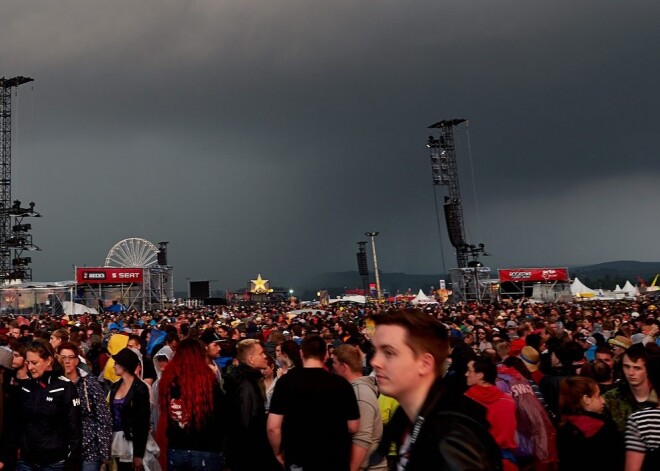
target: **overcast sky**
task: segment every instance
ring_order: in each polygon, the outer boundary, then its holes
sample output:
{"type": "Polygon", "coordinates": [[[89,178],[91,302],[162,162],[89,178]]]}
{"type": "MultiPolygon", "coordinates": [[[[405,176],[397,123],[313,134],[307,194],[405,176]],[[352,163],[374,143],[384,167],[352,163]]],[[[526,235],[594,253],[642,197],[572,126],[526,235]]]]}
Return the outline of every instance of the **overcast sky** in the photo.
{"type": "MultiPolygon", "coordinates": [[[[458,128],[459,164],[469,242],[484,243],[493,256],[484,261],[493,268],[576,265],[618,260],[658,261],[659,152],[660,3],[656,1],[398,0],[251,0],[141,1],[24,0],[4,2],[0,19],[0,76],[30,75],[36,81],[22,86],[14,100],[13,197],[35,205],[45,218],[32,221],[34,241],[44,251],[32,254],[35,281],[72,279],[74,265],[101,266],[110,247],[129,236],[169,242],[169,262],[174,265],[177,290],[185,286],[185,278],[218,280],[213,288],[239,288],[259,273],[278,286],[293,287],[315,272],[356,270],[355,251],[365,231],[376,230],[379,267],[385,272],[438,273],[443,269],[426,140],[429,125],[441,119],[469,118],[469,129],[458,128]]],[[[446,267],[456,266],[443,224],[446,267]]]]}

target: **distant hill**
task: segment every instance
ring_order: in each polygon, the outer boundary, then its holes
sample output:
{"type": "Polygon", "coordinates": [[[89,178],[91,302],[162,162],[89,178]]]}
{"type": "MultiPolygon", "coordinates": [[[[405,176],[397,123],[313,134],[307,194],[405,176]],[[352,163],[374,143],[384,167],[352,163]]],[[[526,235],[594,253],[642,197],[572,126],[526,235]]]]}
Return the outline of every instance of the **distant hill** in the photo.
{"type": "Polygon", "coordinates": [[[569,274],[572,278],[577,277],[585,284],[591,288],[596,289],[613,289],[618,283],[621,287],[628,280],[634,285],[639,284],[639,277],[648,285],[651,284],[656,274],[660,274],[660,262],[618,261],[613,261],[594,265],[573,267],[569,267],[569,274]]]}
{"type": "MultiPolygon", "coordinates": [[[[338,272],[324,273],[308,279],[299,285],[299,289],[302,293],[302,299],[311,299],[316,297],[316,292],[321,289],[328,290],[331,297],[341,294],[347,289],[362,289],[362,280],[357,271],[347,271],[345,272],[338,272]]],[[[380,272],[381,289],[392,294],[403,293],[410,290],[415,294],[421,289],[428,293],[431,287],[438,289],[439,285],[439,280],[443,278],[441,274],[431,275],[408,274],[402,273],[388,273],[380,272]]],[[[374,274],[370,274],[370,282],[375,284],[374,274]]]]}
{"type": "MultiPolygon", "coordinates": [[[[651,284],[656,274],[660,274],[660,262],[616,261],[612,261],[593,265],[569,267],[569,274],[571,278],[577,277],[590,288],[614,289],[617,283],[622,287],[628,279],[633,285],[639,284],[638,278],[642,278],[647,285],[651,284]]],[[[320,289],[327,289],[332,297],[341,293],[346,289],[361,288],[361,278],[356,271],[322,273],[297,285],[304,299],[311,299],[316,297],[316,291],[320,289]]],[[[445,279],[449,284],[449,277],[441,274],[420,275],[395,272],[391,273],[380,272],[380,276],[382,289],[392,294],[403,293],[410,289],[414,293],[421,289],[428,293],[431,287],[438,288],[440,279],[445,279]]],[[[497,269],[493,268],[492,276],[497,278],[497,269]]],[[[374,283],[373,273],[369,279],[374,283]]]]}

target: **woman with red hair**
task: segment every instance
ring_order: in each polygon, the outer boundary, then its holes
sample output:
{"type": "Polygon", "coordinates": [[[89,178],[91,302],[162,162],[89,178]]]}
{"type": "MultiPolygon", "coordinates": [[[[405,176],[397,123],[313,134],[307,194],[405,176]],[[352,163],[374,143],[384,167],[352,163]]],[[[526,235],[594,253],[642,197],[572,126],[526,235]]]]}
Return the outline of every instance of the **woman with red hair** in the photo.
{"type": "Polygon", "coordinates": [[[160,419],[158,425],[158,437],[161,444],[167,441],[167,469],[171,471],[207,469],[224,469],[224,448],[223,395],[219,383],[207,364],[205,348],[197,339],[185,338],[179,345],[175,354],[162,374],[160,381],[159,394],[160,419]]]}

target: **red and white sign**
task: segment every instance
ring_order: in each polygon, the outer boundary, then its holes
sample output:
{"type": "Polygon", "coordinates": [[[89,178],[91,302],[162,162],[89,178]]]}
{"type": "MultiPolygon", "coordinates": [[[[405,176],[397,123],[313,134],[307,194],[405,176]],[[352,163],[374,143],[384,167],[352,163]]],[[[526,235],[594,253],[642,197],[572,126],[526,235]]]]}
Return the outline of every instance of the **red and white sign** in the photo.
{"type": "Polygon", "coordinates": [[[500,282],[569,282],[568,269],[566,268],[519,268],[515,269],[499,269],[499,276],[500,282]]]}
{"type": "Polygon", "coordinates": [[[84,268],[77,268],[76,272],[77,278],[77,283],[82,284],[114,284],[143,283],[143,268],[128,268],[86,267],[84,268]]]}

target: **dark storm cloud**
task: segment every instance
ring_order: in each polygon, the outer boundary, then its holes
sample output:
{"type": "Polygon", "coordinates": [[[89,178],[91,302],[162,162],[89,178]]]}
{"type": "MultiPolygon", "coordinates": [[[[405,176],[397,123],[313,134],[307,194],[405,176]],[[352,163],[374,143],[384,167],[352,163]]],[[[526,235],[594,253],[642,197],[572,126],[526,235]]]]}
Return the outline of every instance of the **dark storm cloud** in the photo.
{"type": "MultiPolygon", "coordinates": [[[[36,81],[20,90],[14,158],[15,196],[35,200],[46,217],[34,224],[35,241],[46,250],[34,257],[36,279],[69,278],[71,264],[99,265],[114,242],[132,236],[171,241],[170,252],[180,287],[185,277],[218,279],[221,287],[236,287],[259,272],[277,284],[296,284],[312,272],[354,269],[356,244],[367,230],[381,230],[377,243],[383,271],[440,272],[441,262],[425,143],[428,124],[444,118],[469,117],[473,172],[470,168],[464,130],[459,164],[470,240],[488,244],[492,266],[584,263],[624,258],[653,259],[652,201],[657,200],[657,86],[658,5],[653,2],[522,2],[354,1],[320,2],[282,1],[94,2],[15,2],[7,6],[0,30],[2,75],[31,75],[36,81]]],[[[444,247],[448,267],[454,263],[448,246],[444,247]]]]}

